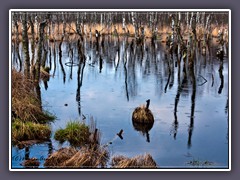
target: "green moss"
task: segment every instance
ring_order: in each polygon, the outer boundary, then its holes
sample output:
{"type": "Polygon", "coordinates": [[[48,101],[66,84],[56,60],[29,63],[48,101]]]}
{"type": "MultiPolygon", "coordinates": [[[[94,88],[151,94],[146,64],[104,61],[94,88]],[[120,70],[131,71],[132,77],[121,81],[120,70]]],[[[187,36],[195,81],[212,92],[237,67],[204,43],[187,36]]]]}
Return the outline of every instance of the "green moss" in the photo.
{"type": "Polygon", "coordinates": [[[90,143],[89,142],[89,138],[90,134],[89,127],[86,125],[77,121],[70,121],[72,122],[68,122],[65,129],[60,129],[55,132],[54,138],[61,143],[67,141],[73,146],[79,146],[90,143]]]}
{"type": "Polygon", "coordinates": [[[37,140],[41,140],[43,141],[48,140],[50,139],[51,131],[49,125],[44,124],[40,124],[32,122],[22,122],[21,120],[17,119],[15,119],[12,123],[12,139],[13,143],[17,143],[20,141],[37,140]]]}

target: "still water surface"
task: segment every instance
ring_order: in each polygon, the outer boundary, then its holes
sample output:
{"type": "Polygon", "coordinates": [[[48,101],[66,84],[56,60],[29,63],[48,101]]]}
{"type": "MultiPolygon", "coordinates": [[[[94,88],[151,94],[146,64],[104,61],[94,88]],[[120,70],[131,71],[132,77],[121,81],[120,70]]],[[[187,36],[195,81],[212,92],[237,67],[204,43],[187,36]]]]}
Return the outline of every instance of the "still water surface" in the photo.
{"type": "MultiPolygon", "coordinates": [[[[57,120],[51,124],[52,132],[52,143],[37,144],[29,148],[29,157],[36,157],[40,159],[42,168],[45,159],[49,153],[58,149],[63,146],[68,146],[67,142],[61,145],[53,139],[54,132],[60,128],[64,128],[67,122],[75,120],[90,122],[90,117],[94,118],[97,127],[101,132],[101,144],[113,143],[109,147],[110,155],[124,155],[130,157],[141,154],[150,153],[159,166],[163,168],[178,168],[193,167],[188,163],[193,160],[213,162],[210,167],[228,168],[228,162],[228,57],[224,57],[223,64],[215,57],[216,45],[213,40],[211,50],[205,57],[197,51],[194,72],[190,73],[187,69],[185,75],[183,61],[178,68],[176,55],[172,57],[168,54],[164,43],[158,42],[153,47],[148,40],[142,50],[134,46],[132,50],[130,46],[131,40],[120,39],[119,44],[116,39],[108,37],[103,47],[97,47],[93,42],[85,41],[86,64],[79,64],[76,42],[72,43],[62,42],[62,59],[59,58],[58,45],[56,41],[56,54],[54,54],[54,44],[50,43],[51,54],[48,52],[47,65],[51,67],[51,77],[47,83],[41,82],[42,101],[44,109],[56,115],[57,120]],[[131,118],[134,108],[146,103],[147,98],[151,100],[150,107],[155,119],[153,127],[147,132],[141,132],[138,127],[134,127],[131,118]],[[116,135],[122,128],[124,132],[122,140],[116,135]],[[73,57],[69,53],[69,48],[73,50],[73,57]]],[[[26,149],[19,149],[12,147],[12,166],[19,168],[22,161],[26,155],[26,149]]]]}

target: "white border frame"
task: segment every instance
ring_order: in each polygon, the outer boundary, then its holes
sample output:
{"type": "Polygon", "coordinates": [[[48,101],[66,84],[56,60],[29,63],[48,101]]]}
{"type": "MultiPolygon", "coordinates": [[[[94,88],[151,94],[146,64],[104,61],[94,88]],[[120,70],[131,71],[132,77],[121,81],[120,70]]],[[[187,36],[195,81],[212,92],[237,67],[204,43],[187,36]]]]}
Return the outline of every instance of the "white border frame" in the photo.
{"type": "Polygon", "coordinates": [[[231,10],[229,9],[10,9],[9,12],[9,171],[231,171],[231,10]],[[228,165],[229,165],[228,169],[223,169],[205,168],[199,169],[201,168],[186,168],[182,169],[178,168],[172,169],[160,169],[162,168],[156,169],[110,169],[112,168],[106,169],[49,169],[45,168],[41,169],[16,169],[11,167],[12,163],[12,154],[11,131],[11,77],[11,67],[12,69],[11,63],[12,59],[11,54],[11,40],[12,24],[11,20],[12,20],[11,16],[13,11],[18,12],[26,11],[31,12],[43,11],[50,12],[77,12],[81,11],[86,12],[138,12],[149,12],[153,11],[166,12],[199,12],[203,11],[208,12],[228,12],[229,14],[229,61],[228,74],[229,80],[228,78],[229,103],[228,101],[229,106],[228,111],[229,109],[228,120],[228,131],[229,135],[228,144],[228,165]]]}

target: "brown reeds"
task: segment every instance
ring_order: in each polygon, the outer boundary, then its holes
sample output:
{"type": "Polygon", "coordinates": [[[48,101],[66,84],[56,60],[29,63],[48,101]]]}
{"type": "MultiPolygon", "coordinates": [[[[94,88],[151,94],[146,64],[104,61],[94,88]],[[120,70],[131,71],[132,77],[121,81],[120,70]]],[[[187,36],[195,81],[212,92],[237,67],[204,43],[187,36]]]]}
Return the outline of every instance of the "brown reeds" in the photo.
{"type": "Polygon", "coordinates": [[[44,123],[50,120],[54,120],[54,117],[42,111],[41,104],[40,100],[39,100],[35,89],[35,85],[33,81],[31,79],[25,78],[23,74],[19,72],[18,72],[14,69],[12,69],[12,84],[11,82],[12,88],[11,87],[12,91],[11,90],[12,96],[12,115],[13,119],[17,118],[24,122],[31,121],[31,122],[44,123]]]}
{"type": "Polygon", "coordinates": [[[154,120],[153,114],[152,114],[151,110],[147,108],[144,105],[136,108],[135,109],[132,115],[132,121],[138,123],[149,123],[153,124],[154,120]]]}
{"type": "MultiPolygon", "coordinates": [[[[91,29],[100,31],[101,34],[109,35],[113,34],[114,30],[114,26],[112,26],[108,28],[97,23],[95,24],[85,24],[86,35],[88,36],[91,29]]],[[[126,30],[129,32],[127,33],[130,37],[134,37],[135,32],[134,27],[132,24],[125,24],[126,28],[124,29],[121,24],[116,23],[115,25],[117,31],[120,36],[125,35],[126,35],[126,30]]],[[[50,37],[48,37],[50,41],[60,41],[62,36],[60,35],[63,31],[63,24],[59,22],[59,26],[60,27],[56,26],[52,29],[52,33],[50,37]],[[58,27],[59,29],[60,34],[58,34],[58,27]]],[[[65,33],[71,35],[70,37],[74,37],[72,38],[75,39],[78,37],[76,29],[76,26],[74,22],[70,23],[67,23],[66,30],[65,28],[65,33]]],[[[158,39],[161,35],[161,39],[166,42],[166,36],[170,31],[171,33],[171,27],[166,26],[162,26],[162,27],[158,29],[157,33],[158,39]]],[[[222,26],[224,27],[219,27],[215,25],[211,25],[211,31],[209,31],[209,34],[214,37],[216,37],[218,33],[218,31],[222,29],[223,28],[227,28],[227,25],[222,26]]],[[[153,36],[153,33],[150,27],[146,26],[145,25],[144,30],[145,37],[149,38],[153,36]]],[[[19,36],[19,40],[22,41],[22,24],[18,22],[19,26],[18,30],[19,36]]],[[[182,28],[183,36],[187,37],[188,33],[189,30],[185,28],[182,28]]],[[[14,41],[16,38],[16,29],[12,29],[12,40],[14,41]]],[[[28,33],[29,38],[32,38],[32,35],[31,28],[29,28],[28,33]]],[[[199,34],[201,27],[196,27],[197,34],[199,34]]],[[[34,26],[34,32],[36,35],[37,31],[37,30],[36,26],[34,26]]],[[[34,37],[37,38],[37,36],[34,37]]]]}
{"type": "Polygon", "coordinates": [[[65,161],[69,159],[77,153],[77,149],[71,147],[69,148],[62,148],[50,155],[46,160],[44,164],[45,167],[51,168],[58,167],[62,167],[62,165],[65,161]]]}
{"type": "Polygon", "coordinates": [[[67,167],[71,167],[90,168],[102,168],[106,167],[107,161],[109,157],[108,151],[106,149],[99,147],[97,148],[82,148],[72,157],[68,160],[63,163],[63,166],[67,167]]]}
{"type": "Polygon", "coordinates": [[[47,158],[44,164],[45,167],[50,168],[105,168],[109,157],[109,154],[107,150],[101,147],[84,147],[79,150],[75,149],[77,148],[69,147],[71,148],[63,148],[54,153],[47,158]]]}
{"type": "Polygon", "coordinates": [[[68,141],[72,147],[66,148],[62,148],[49,156],[46,160],[44,166],[48,168],[105,168],[107,164],[109,158],[109,154],[105,146],[100,146],[100,131],[96,127],[96,123],[91,116],[89,126],[82,122],[76,121],[69,121],[64,129],[58,129],[55,134],[54,138],[61,143],[68,141]]]}
{"type": "Polygon", "coordinates": [[[157,168],[157,164],[156,163],[150,154],[146,154],[144,155],[139,155],[132,158],[129,158],[121,155],[113,157],[112,160],[112,167],[115,168],[157,168]]]}

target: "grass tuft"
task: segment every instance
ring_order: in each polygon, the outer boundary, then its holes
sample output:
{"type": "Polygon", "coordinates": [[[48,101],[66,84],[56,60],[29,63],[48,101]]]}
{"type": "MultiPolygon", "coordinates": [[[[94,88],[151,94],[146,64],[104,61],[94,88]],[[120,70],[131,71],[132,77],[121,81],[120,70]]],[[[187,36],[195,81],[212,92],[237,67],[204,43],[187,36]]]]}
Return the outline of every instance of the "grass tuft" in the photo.
{"type": "Polygon", "coordinates": [[[18,142],[23,141],[34,140],[38,139],[36,140],[46,141],[50,139],[51,131],[49,125],[45,124],[41,124],[32,122],[22,122],[21,120],[17,119],[15,119],[12,123],[12,140],[13,144],[18,144],[18,142]]]}
{"type": "Polygon", "coordinates": [[[89,128],[88,126],[80,122],[76,121],[70,121],[72,122],[68,122],[65,129],[60,129],[55,132],[54,139],[55,139],[61,143],[67,141],[73,146],[81,146],[89,143],[89,137],[91,133],[90,134],[89,128]]]}

